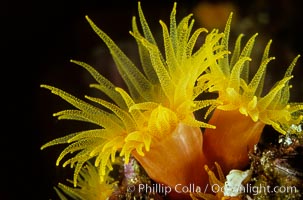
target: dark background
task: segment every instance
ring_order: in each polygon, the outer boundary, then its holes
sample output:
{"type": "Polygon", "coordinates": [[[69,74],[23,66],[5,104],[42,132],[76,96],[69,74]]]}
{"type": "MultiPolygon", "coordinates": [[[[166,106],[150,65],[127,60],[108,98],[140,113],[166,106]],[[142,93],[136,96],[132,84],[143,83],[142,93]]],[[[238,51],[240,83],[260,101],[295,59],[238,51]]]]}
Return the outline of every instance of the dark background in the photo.
{"type": "MultiPolygon", "coordinates": [[[[81,98],[91,92],[87,85],[94,82],[84,70],[68,62],[71,58],[87,62],[95,67],[103,74],[117,84],[122,84],[114,69],[109,53],[85,20],[86,14],[118,44],[129,55],[136,60],[135,42],[128,32],[131,28],[131,17],[137,14],[137,1],[132,0],[126,1],[83,1],[73,2],[53,0],[54,1],[7,1],[1,3],[1,76],[2,121],[1,150],[1,180],[0,199],[57,199],[53,187],[60,181],[64,181],[70,173],[68,169],[64,170],[54,165],[57,157],[64,146],[52,147],[41,151],[39,147],[50,140],[65,135],[74,131],[83,129],[83,124],[61,121],[52,117],[52,113],[65,109],[70,108],[68,104],[39,86],[42,83],[50,84],[65,90],[81,98]]],[[[270,83],[281,77],[285,69],[294,57],[303,52],[301,24],[303,24],[302,7],[299,0],[295,1],[279,0],[271,4],[263,1],[219,1],[206,1],[190,0],[188,1],[178,1],[177,16],[183,17],[198,8],[207,8],[210,12],[226,14],[231,6],[234,10],[237,17],[232,27],[235,35],[241,32],[245,33],[246,39],[254,33],[259,32],[258,38],[261,42],[256,44],[262,49],[269,38],[273,39],[271,54],[278,58],[271,64],[268,81],[270,83]]],[[[142,0],[143,11],[153,30],[158,31],[160,27],[157,20],[162,19],[168,24],[169,15],[174,1],[168,1],[142,0]]],[[[294,70],[294,85],[292,100],[302,100],[303,86],[302,77],[302,58],[294,70]]],[[[218,23],[202,13],[197,14],[197,25],[214,26],[222,24],[222,20],[218,23]]]]}

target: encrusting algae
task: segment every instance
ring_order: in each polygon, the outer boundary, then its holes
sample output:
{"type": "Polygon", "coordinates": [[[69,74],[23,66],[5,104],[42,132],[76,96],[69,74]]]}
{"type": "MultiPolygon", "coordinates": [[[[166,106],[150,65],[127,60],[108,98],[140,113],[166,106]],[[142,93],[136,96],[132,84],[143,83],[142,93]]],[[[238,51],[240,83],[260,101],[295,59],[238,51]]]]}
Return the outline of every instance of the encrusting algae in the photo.
{"type": "MultiPolygon", "coordinates": [[[[73,181],[74,188],[66,189],[77,199],[94,199],[94,194],[83,194],[98,192],[95,196],[99,199],[105,199],[110,196],[98,196],[100,191],[91,190],[86,187],[90,180],[82,180],[94,178],[94,185],[98,184],[94,176],[98,176],[99,184],[109,184],[109,190],[105,189],[104,193],[109,194],[114,183],[109,174],[117,157],[122,157],[126,165],[132,155],[137,160],[152,180],[179,191],[184,187],[194,185],[202,190],[209,182],[209,170],[204,170],[204,166],[212,166],[216,161],[222,168],[221,176],[226,175],[232,169],[243,169],[249,165],[248,154],[258,142],[265,125],[270,125],[283,135],[290,125],[299,123],[302,119],[300,113],[303,108],[303,103],[288,103],[292,70],[299,56],[294,59],[284,76],[266,95],[262,94],[267,63],[275,58],[269,56],[270,41],[266,47],[260,66],[253,78],[249,80],[249,61],[256,35],[250,38],[242,50],[241,45],[242,34],[237,40],[230,61],[228,43],[231,20],[231,14],[223,34],[216,29],[209,31],[203,28],[193,30],[194,22],[191,14],[185,17],[178,23],[176,19],[176,2],[171,12],[169,26],[160,20],[163,37],[164,51],[158,46],[145,18],[139,1],[138,5],[139,21],[143,34],[139,30],[136,17],[133,17],[131,34],[137,42],[141,64],[138,68],[105,33],[97,27],[89,17],[85,16],[92,28],[108,47],[119,72],[127,86],[127,90],[117,87],[88,64],[80,61],[70,60],[74,63],[83,67],[93,76],[97,83],[90,86],[99,90],[108,96],[113,101],[106,101],[97,97],[85,96],[89,103],[55,87],[43,84],[41,87],[48,89],[75,107],[77,109],[60,111],[53,115],[59,119],[77,120],[95,124],[100,128],[81,131],[55,139],[43,145],[41,149],[60,144],[69,144],[58,157],[57,165],[70,153],[76,154],[64,162],[63,167],[68,165],[75,167],[73,181]],[[196,111],[206,109],[204,119],[210,118],[209,122],[198,120],[196,111]],[[201,100],[201,96],[207,93],[218,93],[217,98],[201,100]],[[197,42],[203,32],[205,42],[199,46],[197,42]],[[82,167],[89,162],[93,162],[87,168],[82,167]]],[[[190,198],[189,193],[172,191],[171,198],[176,199],[190,198]]],[[[68,186],[59,185],[60,189],[68,186]]],[[[65,198],[59,191],[61,199],[65,198]]]]}

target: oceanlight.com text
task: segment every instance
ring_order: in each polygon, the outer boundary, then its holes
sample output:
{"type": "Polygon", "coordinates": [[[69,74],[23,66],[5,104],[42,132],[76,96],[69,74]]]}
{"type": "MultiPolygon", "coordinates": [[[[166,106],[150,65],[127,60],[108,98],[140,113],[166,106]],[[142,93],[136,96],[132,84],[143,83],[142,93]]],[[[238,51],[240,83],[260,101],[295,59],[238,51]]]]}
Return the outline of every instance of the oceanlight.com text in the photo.
{"type": "Polygon", "coordinates": [[[297,193],[298,191],[296,187],[297,186],[266,186],[259,184],[261,185],[254,185],[248,184],[244,186],[233,187],[227,186],[221,187],[217,184],[213,184],[211,187],[211,191],[214,193],[222,192],[227,193],[225,192],[232,193],[239,193],[237,194],[243,193],[255,195],[262,193],[266,194],[281,193],[289,193],[289,194],[293,193],[297,193]]]}

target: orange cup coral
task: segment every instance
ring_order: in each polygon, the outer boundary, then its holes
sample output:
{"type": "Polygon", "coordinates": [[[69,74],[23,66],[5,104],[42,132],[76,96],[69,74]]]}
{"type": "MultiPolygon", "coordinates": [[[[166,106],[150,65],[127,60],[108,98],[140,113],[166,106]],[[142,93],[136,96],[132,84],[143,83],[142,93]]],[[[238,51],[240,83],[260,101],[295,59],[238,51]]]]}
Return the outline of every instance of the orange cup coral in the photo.
{"type": "MultiPolygon", "coordinates": [[[[212,162],[217,161],[222,167],[224,173],[228,173],[232,169],[243,169],[249,164],[248,153],[253,150],[254,145],[258,143],[260,136],[265,125],[270,125],[280,133],[285,134],[291,124],[298,124],[302,119],[300,112],[303,107],[302,103],[289,103],[289,88],[290,90],[289,80],[293,77],[291,74],[294,66],[299,56],[296,57],[287,69],[283,79],[276,83],[274,87],[266,94],[262,94],[266,71],[267,64],[276,58],[269,56],[269,52],[271,41],[269,41],[264,51],[260,66],[254,76],[249,81],[249,67],[250,57],[257,34],[254,34],[248,41],[241,51],[241,40],[244,35],[239,35],[235,45],[231,60],[227,55],[217,63],[211,66],[209,71],[204,75],[199,78],[200,84],[206,84],[209,92],[216,92],[218,96],[217,100],[222,103],[215,110],[210,119],[209,123],[216,126],[216,129],[206,129],[203,136],[204,138],[203,150],[208,160],[212,162]]],[[[230,28],[231,14],[224,31],[225,35],[221,41],[222,49],[227,51],[230,28]]]]}
{"type": "Polygon", "coordinates": [[[114,42],[87,17],[87,19],[91,26],[108,47],[128,88],[128,92],[115,86],[85,62],[71,61],[87,69],[99,84],[95,84],[91,86],[99,89],[110,97],[114,103],[91,97],[86,96],[87,99],[100,105],[101,108],[96,107],[77,98],[57,88],[46,85],[41,85],[67,101],[78,109],[61,111],[55,114],[60,119],[66,119],[79,120],[96,124],[101,128],[79,132],[51,141],[43,146],[42,148],[63,143],[70,143],[58,158],[57,165],[68,153],[79,152],[76,156],[66,161],[63,166],[69,165],[76,166],[74,176],[74,185],[77,186],[77,177],[84,163],[88,160],[95,158],[94,165],[100,169],[100,176],[102,181],[106,170],[111,168],[117,154],[125,158],[125,163],[128,163],[130,155],[134,155],[146,170],[149,176],[158,182],[165,184],[174,188],[176,184],[186,185],[193,183],[200,185],[206,182],[203,175],[206,173],[202,169],[205,161],[202,151],[202,133],[199,127],[210,128],[215,127],[202,121],[198,121],[194,116],[194,111],[216,104],[216,100],[194,100],[203,92],[203,88],[197,85],[196,81],[204,71],[224,55],[228,51],[215,52],[220,48],[219,41],[224,35],[215,30],[206,35],[205,42],[195,51],[197,41],[200,34],[208,31],[201,28],[191,33],[194,20],[190,21],[192,15],[188,15],[177,26],[176,19],[176,3],[171,13],[169,30],[164,22],[160,21],[163,31],[165,56],[163,56],[160,49],[157,45],[145,19],[139,2],[138,6],[140,22],[143,30],[143,35],[139,32],[135,17],[132,22],[133,29],[131,33],[137,42],[141,58],[141,62],[144,73],[142,73],[118,47],[114,42]],[[102,107],[110,110],[106,112],[102,107]]]}

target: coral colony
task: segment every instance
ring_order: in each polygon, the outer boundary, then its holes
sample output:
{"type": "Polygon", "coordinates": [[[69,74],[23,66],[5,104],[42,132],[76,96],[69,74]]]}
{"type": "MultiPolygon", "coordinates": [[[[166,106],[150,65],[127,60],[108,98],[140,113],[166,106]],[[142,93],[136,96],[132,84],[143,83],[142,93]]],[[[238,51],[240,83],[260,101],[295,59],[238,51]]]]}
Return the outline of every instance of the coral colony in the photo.
{"type": "MultiPolygon", "coordinates": [[[[272,126],[278,134],[286,136],[293,126],[301,128],[303,103],[289,103],[292,71],[299,56],[295,57],[286,70],[283,78],[264,94],[263,89],[267,65],[275,59],[269,53],[271,41],[264,47],[264,52],[255,75],[249,73],[252,52],[257,35],[251,36],[243,46],[242,41],[243,35],[239,35],[231,52],[229,48],[229,37],[232,15],[227,20],[225,29],[222,33],[218,29],[210,30],[200,28],[193,30],[194,21],[191,14],[176,22],[176,2],[171,12],[169,26],[160,20],[162,30],[164,47],[158,46],[156,41],[141,8],[140,2],[138,2],[138,19],[133,17],[131,35],[137,43],[141,63],[138,67],[125,55],[109,36],[97,27],[89,17],[86,18],[91,27],[107,46],[120,74],[127,85],[127,89],[115,85],[99,73],[90,65],[81,61],[71,60],[71,62],[84,67],[97,82],[90,85],[108,96],[111,101],[85,95],[85,101],[55,87],[44,84],[40,86],[49,90],[75,107],[75,109],[59,111],[53,115],[59,119],[77,120],[95,124],[100,128],[84,130],[55,139],[43,145],[41,149],[60,144],[68,145],[59,155],[56,165],[60,164],[68,154],[74,155],[64,161],[63,167],[70,165],[74,170],[72,185],[68,186],[61,183],[55,189],[61,199],[67,198],[91,200],[112,199],[184,199],[253,199],[247,192],[232,190],[238,187],[242,187],[252,175],[250,168],[250,157],[259,141],[264,127],[268,125],[272,126]],[[197,44],[199,36],[204,38],[203,44],[197,44]]],[[[301,131],[295,133],[299,139],[301,131]]]]}

